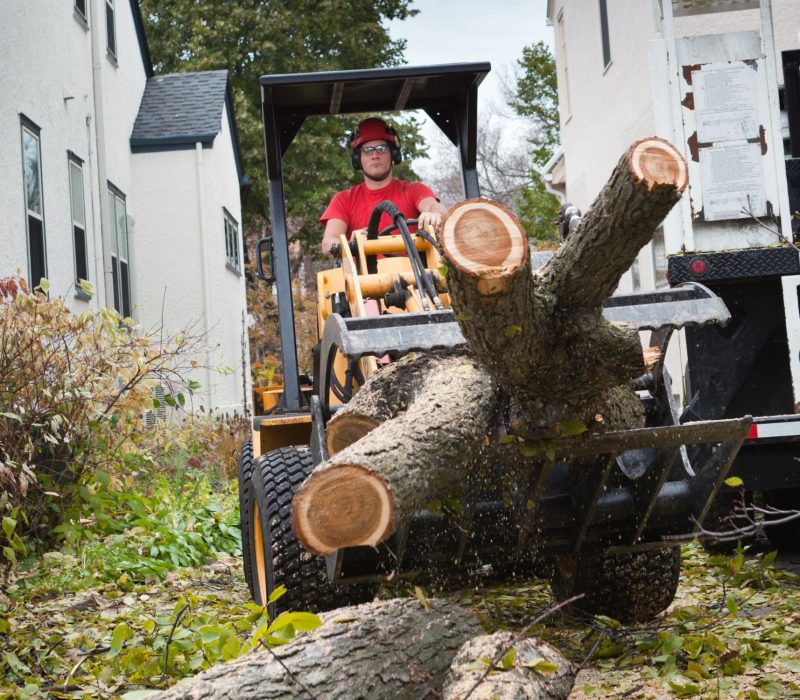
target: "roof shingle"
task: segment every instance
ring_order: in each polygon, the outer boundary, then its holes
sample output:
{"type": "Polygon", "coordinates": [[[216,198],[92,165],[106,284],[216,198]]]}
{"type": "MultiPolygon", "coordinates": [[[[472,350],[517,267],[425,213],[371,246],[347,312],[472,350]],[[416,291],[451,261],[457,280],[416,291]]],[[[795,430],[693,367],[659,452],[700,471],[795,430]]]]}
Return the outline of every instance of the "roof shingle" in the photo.
{"type": "Polygon", "coordinates": [[[142,147],[165,146],[177,146],[199,142],[209,145],[220,131],[223,108],[226,98],[228,72],[224,70],[158,75],[148,78],[131,137],[131,148],[135,151],[142,147]]]}

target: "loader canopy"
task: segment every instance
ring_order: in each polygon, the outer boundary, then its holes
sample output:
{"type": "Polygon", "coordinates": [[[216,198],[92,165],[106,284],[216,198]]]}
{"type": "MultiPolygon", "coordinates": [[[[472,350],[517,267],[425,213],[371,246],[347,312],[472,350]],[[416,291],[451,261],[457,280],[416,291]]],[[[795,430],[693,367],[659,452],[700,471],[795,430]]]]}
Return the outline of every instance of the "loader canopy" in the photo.
{"type": "Polygon", "coordinates": [[[477,134],[477,88],[492,67],[488,62],[390,68],[261,76],[261,88],[271,219],[272,245],[279,310],[279,321],[284,380],[284,393],[280,408],[295,412],[303,407],[299,384],[282,173],[282,159],[307,116],[414,110],[424,110],[459,150],[465,193],[468,198],[480,196],[476,166],[477,134]]]}

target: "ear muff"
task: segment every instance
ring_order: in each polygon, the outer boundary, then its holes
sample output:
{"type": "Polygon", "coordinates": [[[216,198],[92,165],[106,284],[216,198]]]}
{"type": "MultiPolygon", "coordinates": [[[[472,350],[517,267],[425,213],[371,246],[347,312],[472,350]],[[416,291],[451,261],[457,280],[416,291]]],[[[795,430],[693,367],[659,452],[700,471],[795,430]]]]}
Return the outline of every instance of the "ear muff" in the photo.
{"type": "Polygon", "coordinates": [[[351,149],[351,164],[354,170],[362,170],[360,155],[360,144],[365,141],[374,140],[385,140],[389,143],[391,160],[394,165],[399,164],[402,160],[402,154],[399,136],[394,128],[381,120],[375,119],[369,119],[360,123],[352,133],[350,137],[351,149]],[[382,130],[375,132],[374,124],[379,121],[383,126],[382,130]],[[365,129],[362,133],[362,124],[365,125],[369,124],[371,128],[365,129]]]}

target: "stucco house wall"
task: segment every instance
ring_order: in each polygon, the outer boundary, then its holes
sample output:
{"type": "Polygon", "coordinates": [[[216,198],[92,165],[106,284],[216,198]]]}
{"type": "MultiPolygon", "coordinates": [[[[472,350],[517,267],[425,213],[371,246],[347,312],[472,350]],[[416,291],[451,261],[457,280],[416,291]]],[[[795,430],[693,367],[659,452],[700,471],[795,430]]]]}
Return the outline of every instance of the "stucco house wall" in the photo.
{"type": "MultiPolygon", "coordinates": [[[[202,175],[206,248],[199,233],[201,220],[196,152],[182,148],[133,154],[131,136],[152,69],[136,0],[114,0],[116,55],[107,53],[106,0],[86,0],[88,19],[81,18],[73,2],[20,1],[0,2],[0,95],[0,124],[6,137],[0,144],[0,249],[0,277],[18,273],[29,278],[20,114],[40,129],[46,265],[51,294],[64,296],[76,312],[92,306],[112,306],[109,229],[104,244],[100,199],[110,182],[124,197],[128,233],[132,316],[145,332],[164,320],[165,332],[176,332],[197,320],[199,331],[208,330],[209,363],[233,367],[232,374],[195,377],[205,389],[197,398],[202,408],[241,413],[249,396],[249,353],[241,348],[241,320],[246,308],[243,274],[227,268],[222,208],[226,208],[241,230],[238,149],[226,101],[213,143],[204,144],[202,175]],[[91,299],[77,290],[69,175],[68,150],[80,161],[84,196],[88,278],[97,291],[91,299]],[[93,70],[93,42],[97,61],[98,71],[93,70]],[[100,162],[106,167],[104,177],[99,174],[100,162]]],[[[215,72],[216,81],[225,85],[226,75],[215,72]]]]}

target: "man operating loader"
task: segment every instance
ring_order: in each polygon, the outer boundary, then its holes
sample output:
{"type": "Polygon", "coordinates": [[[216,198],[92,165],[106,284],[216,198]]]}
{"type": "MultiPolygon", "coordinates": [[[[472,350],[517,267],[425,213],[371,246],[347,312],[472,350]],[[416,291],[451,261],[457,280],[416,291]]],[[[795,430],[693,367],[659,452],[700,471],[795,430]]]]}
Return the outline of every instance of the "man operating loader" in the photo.
{"type": "MultiPolygon", "coordinates": [[[[447,211],[430,188],[421,183],[404,181],[393,178],[393,166],[402,160],[400,141],[395,129],[379,118],[368,118],[358,123],[351,137],[351,164],[355,170],[362,170],[365,182],[335,194],[319,221],[325,225],[322,243],[322,253],[329,257],[332,246],[338,243],[342,234],[347,234],[348,240],[354,230],[366,228],[373,210],[382,200],[389,200],[409,219],[417,219],[420,227],[428,225],[435,228],[441,224],[443,216],[447,211]]],[[[385,212],[379,225],[381,229],[393,223],[385,212]]]]}

